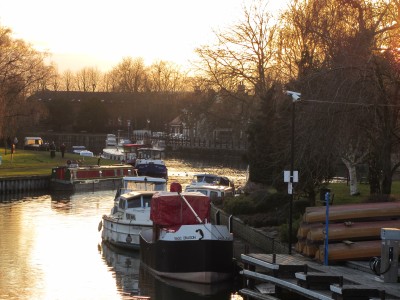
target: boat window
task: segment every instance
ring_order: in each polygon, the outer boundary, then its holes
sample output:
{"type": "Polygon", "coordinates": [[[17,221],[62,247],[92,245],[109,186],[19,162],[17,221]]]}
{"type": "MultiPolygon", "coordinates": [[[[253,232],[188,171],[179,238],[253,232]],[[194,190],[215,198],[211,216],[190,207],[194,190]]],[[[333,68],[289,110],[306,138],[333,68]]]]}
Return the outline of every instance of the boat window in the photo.
{"type": "Polygon", "coordinates": [[[143,196],[143,206],[146,207],[150,207],[151,199],[152,199],[152,195],[147,195],[143,196]]]}
{"type": "Polygon", "coordinates": [[[128,200],[128,203],[127,208],[135,208],[143,206],[141,204],[141,198],[132,198],[128,200]]]}
{"type": "Polygon", "coordinates": [[[212,191],[210,193],[210,199],[213,200],[218,198],[218,192],[212,191]]]}
{"type": "Polygon", "coordinates": [[[126,200],[125,199],[121,199],[120,198],[118,207],[121,209],[125,209],[126,205],[126,200]]]}
{"type": "Polygon", "coordinates": [[[163,183],[157,183],[159,184],[155,184],[154,189],[154,191],[164,191],[165,189],[165,184],[163,183]]]}
{"type": "Polygon", "coordinates": [[[199,192],[207,196],[208,196],[207,190],[197,190],[197,192],[199,192]]]}
{"type": "Polygon", "coordinates": [[[140,190],[146,190],[151,191],[155,190],[155,186],[154,183],[142,182],[128,182],[127,187],[128,189],[133,190],[139,191],[140,190]]]}
{"type": "Polygon", "coordinates": [[[136,218],[135,214],[132,214],[126,213],[126,219],[131,220],[136,220],[136,218]]]}
{"type": "Polygon", "coordinates": [[[213,184],[217,182],[217,179],[215,177],[205,176],[203,179],[204,182],[208,183],[213,184]]]}

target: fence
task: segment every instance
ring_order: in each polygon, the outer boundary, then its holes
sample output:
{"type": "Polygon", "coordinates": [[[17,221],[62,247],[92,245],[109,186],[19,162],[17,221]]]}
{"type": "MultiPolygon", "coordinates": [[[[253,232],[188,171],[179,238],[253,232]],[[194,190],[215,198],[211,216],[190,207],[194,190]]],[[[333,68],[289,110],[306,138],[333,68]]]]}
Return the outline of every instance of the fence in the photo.
{"type": "Polygon", "coordinates": [[[288,247],[287,245],[276,240],[272,237],[268,236],[265,232],[262,231],[244,224],[244,222],[238,218],[232,217],[226,213],[218,209],[214,206],[212,206],[211,215],[212,213],[212,221],[216,223],[217,213],[219,214],[219,224],[230,226],[232,233],[237,236],[267,253],[288,254],[288,247]]]}
{"type": "MultiPolygon", "coordinates": [[[[150,142],[154,145],[162,143],[167,150],[178,151],[188,149],[204,149],[229,151],[244,152],[247,150],[248,144],[245,139],[234,140],[234,139],[228,141],[210,140],[195,138],[191,139],[185,138],[172,138],[163,136],[165,137],[151,137],[150,142]]],[[[46,142],[50,142],[54,141],[58,148],[63,142],[66,146],[68,151],[74,146],[81,145],[85,147],[96,155],[102,152],[102,151],[106,146],[106,134],[89,134],[85,133],[73,134],[58,133],[52,132],[47,132],[45,133],[26,133],[22,136],[18,137],[22,142],[24,136],[39,136],[46,142]]],[[[137,139],[135,135],[130,138],[134,141],[137,139]]],[[[22,143],[20,143],[19,147],[23,147],[22,143]]]]}

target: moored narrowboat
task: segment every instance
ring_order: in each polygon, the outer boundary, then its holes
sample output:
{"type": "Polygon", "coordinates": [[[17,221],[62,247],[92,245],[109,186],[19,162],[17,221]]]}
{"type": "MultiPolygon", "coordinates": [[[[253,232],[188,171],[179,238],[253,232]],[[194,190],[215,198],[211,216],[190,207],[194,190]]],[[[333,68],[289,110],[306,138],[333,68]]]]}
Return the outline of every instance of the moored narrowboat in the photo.
{"type": "Polygon", "coordinates": [[[52,168],[50,183],[51,190],[64,190],[69,191],[97,189],[115,189],[119,187],[121,182],[121,178],[125,176],[134,176],[136,173],[135,168],[131,165],[120,164],[99,166],[97,165],[89,165],[81,166],[72,163],[67,165],[52,168]]]}

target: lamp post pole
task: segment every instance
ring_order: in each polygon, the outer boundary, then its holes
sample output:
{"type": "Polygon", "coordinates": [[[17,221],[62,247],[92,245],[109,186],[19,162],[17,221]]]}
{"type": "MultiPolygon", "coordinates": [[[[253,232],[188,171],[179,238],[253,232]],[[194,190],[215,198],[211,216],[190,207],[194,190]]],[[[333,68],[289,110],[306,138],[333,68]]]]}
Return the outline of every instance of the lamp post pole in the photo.
{"type": "Polygon", "coordinates": [[[291,136],[291,160],[290,175],[291,195],[289,209],[289,229],[288,238],[288,253],[291,254],[292,250],[292,223],[293,207],[294,193],[293,189],[294,167],[294,144],[295,122],[295,100],[293,100],[292,103],[292,122],[291,131],[292,129],[291,136]]]}
{"type": "Polygon", "coordinates": [[[292,113],[291,136],[291,161],[290,172],[289,187],[288,191],[291,193],[289,209],[289,213],[288,244],[288,253],[291,254],[292,252],[292,239],[293,207],[294,194],[293,183],[297,181],[297,175],[295,181],[294,168],[294,152],[295,130],[295,102],[299,101],[301,94],[297,92],[287,91],[286,93],[292,97],[292,113]]]}

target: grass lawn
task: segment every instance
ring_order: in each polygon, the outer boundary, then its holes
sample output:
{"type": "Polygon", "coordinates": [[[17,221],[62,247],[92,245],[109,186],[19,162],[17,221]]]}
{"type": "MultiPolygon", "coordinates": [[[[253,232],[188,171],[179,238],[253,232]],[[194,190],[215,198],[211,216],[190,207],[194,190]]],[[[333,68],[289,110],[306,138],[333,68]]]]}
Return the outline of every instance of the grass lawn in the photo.
{"type": "MultiPolygon", "coordinates": [[[[97,165],[98,157],[84,157],[76,154],[66,153],[63,159],[60,152],[56,152],[56,156],[53,158],[50,157],[50,152],[46,151],[41,151],[23,150],[17,149],[12,158],[9,148],[6,153],[4,148],[0,148],[0,154],[2,158],[2,162],[0,166],[0,177],[15,176],[47,175],[51,175],[51,168],[58,166],[65,165],[68,160],[80,160],[85,165],[97,165]]],[[[101,165],[107,165],[115,163],[115,161],[107,160],[101,160],[101,165]]]]}
{"type": "MultiPolygon", "coordinates": [[[[98,157],[85,157],[75,154],[69,153],[65,153],[65,157],[61,159],[61,152],[56,152],[55,158],[50,158],[50,152],[44,151],[21,150],[17,149],[13,156],[13,159],[11,159],[10,149],[7,149],[7,155],[4,148],[0,148],[0,154],[2,158],[2,163],[0,166],[0,177],[15,176],[49,175],[51,175],[51,169],[54,167],[66,164],[67,160],[81,160],[84,165],[97,165],[98,157]]],[[[349,192],[349,188],[346,183],[330,183],[328,187],[334,195],[334,199],[333,204],[336,205],[340,204],[357,203],[363,202],[369,195],[369,184],[359,184],[360,195],[354,196],[350,196],[349,192]]],[[[400,181],[393,181],[392,190],[393,197],[400,198],[400,181]]],[[[109,160],[101,160],[101,165],[110,165],[115,163],[115,161],[109,160]]]]}
{"type": "MultiPolygon", "coordinates": [[[[360,203],[365,201],[369,197],[370,193],[370,189],[368,184],[359,184],[358,187],[360,194],[356,196],[351,196],[349,186],[345,183],[330,183],[328,187],[334,195],[333,205],[356,203],[360,203]]],[[[395,198],[400,198],[400,181],[393,181],[392,186],[392,196],[395,198]]]]}

